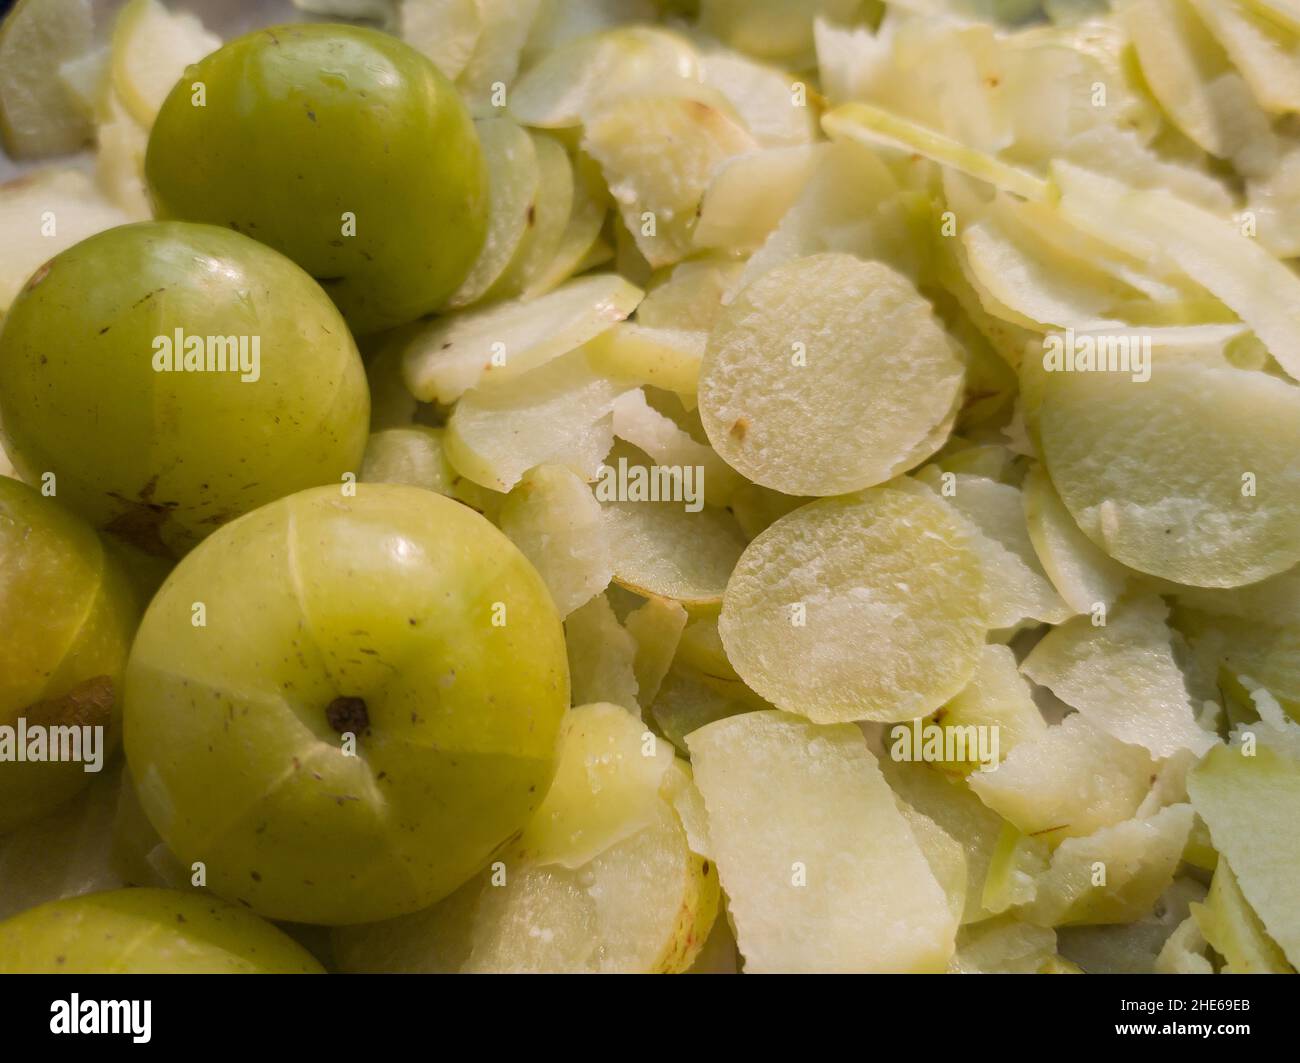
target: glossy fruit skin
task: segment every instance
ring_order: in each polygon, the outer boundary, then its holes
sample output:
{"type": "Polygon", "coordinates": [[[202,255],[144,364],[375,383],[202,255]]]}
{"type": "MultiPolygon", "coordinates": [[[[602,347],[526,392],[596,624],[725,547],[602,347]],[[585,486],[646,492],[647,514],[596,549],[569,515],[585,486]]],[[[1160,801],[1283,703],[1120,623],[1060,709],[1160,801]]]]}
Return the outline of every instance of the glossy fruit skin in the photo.
{"type": "Polygon", "coordinates": [[[165,102],[152,131],[146,159],[146,176],[158,215],[219,224],[243,232],[283,252],[321,281],[358,335],[397,326],[437,309],[464,279],[483,245],[487,222],[487,172],[473,123],[455,87],[421,54],[390,35],[357,27],[316,24],[269,28],[235,39],[190,68],[165,102]],[[205,85],[206,106],[192,105],[193,85],[205,85]],[[355,236],[344,232],[347,212],[355,218],[355,236]]]}
{"type": "Polygon", "coordinates": [[[0,923],[0,974],[30,973],[37,974],[138,973],[171,974],[283,973],[288,974],[325,973],[319,962],[283,932],[246,911],[203,892],[139,888],[90,894],[44,904],[0,923]]]}
{"type": "MultiPolygon", "coordinates": [[[[107,553],[92,529],[53,499],[16,480],[0,476],[0,726],[17,727],[20,716],[31,726],[103,726],[104,767],[120,742],[121,681],[141,605],[121,565],[107,553]]],[[[0,761],[0,834],[47,814],[98,777],[80,762],[22,761],[0,761]]]]}
{"type": "Polygon", "coordinates": [[[217,227],[174,222],[145,222],[101,232],[53,258],[29,280],[0,328],[0,417],[6,450],[21,476],[33,484],[52,471],[60,500],[94,524],[152,555],[180,555],[221,524],[285,494],[358,472],[367,436],[369,400],[363,364],[341,315],[316,283],[287,258],[246,237],[217,227]],[[256,381],[232,371],[156,372],[157,340],[174,337],[179,328],[185,337],[247,337],[250,366],[254,338],[260,348],[256,381]]]}
{"type": "Polygon", "coordinates": [[[141,804],[181,863],[204,862],[209,889],[271,918],[332,925],[373,921],[421,909],[449,894],[516,838],[553,780],[559,726],[570,696],[562,626],[542,579],[512,543],[469,507],[419,487],[362,483],[350,498],[337,488],[315,488],[271,504],[221,529],[181,562],[149,606],[132,651],[126,678],[125,746],[141,804]],[[206,604],[206,627],[190,623],[195,601],[206,604]],[[355,756],[347,755],[344,734],[355,733],[355,756]]]}

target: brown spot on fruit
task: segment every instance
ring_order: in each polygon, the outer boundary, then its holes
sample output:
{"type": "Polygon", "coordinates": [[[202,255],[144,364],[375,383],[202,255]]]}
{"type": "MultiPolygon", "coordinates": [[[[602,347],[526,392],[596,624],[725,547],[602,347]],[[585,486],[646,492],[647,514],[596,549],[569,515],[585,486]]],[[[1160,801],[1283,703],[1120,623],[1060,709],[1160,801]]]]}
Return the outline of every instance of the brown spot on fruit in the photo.
{"type": "Polygon", "coordinates": [[[352,696],[341,696],[334,699],[325,709],[326,719],[333,730],[340,734],[347,733],[360,734],[369,729],[368,709],[363,698],[352,696]]]}
{"type": "Polygon", "coordinates": [[[48,727],[61,726],[105,726],[109,723],[114,702],[115,690],[112,678],[107,675],[99,675],[82,681],[62,695],[37,701],[26,708],[24,715],[29,723],[48,727]]]}
{"type": "Polygon", "coordinates": [[[736,420],[731,426],[729,430],[729,434],[738,441],[743,441],[748,431],[750,423],[747,418],[741,417],[736,420]]]}

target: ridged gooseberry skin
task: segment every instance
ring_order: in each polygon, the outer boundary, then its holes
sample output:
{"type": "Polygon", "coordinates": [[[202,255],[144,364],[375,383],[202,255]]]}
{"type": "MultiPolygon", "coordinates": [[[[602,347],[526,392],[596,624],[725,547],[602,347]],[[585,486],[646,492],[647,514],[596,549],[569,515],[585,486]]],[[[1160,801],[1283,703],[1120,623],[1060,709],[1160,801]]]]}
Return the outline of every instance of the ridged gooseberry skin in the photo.
{"type": "Polygon", "coordinates": [[[249,235],[285,253],[321,282],[359,335],[397,326],[437,309],[465,278],[483,245],[487,223],[487,174],[477,133],[456,88],[422,54],[391,35],[359,27],[323,24],[272,27],[237,38],[188,69],[169,95],[152,130],[146,158],[146,178],[158,215],[223,225],[249,235]]]}
{"type": "Polygon", "coordinates": [[[180,555],[223,523],[284,495],[358,472],[367,436],[369,397],[363,364],[345,323],[320,286],[288,259],[253,240],[218,227],[177,222],[146,222],[110,229],[75,245],[41,266],[12,305],[0,331],[0,413],[7,452],[23,479],[36,484],[52,473],[58,498],[93,524],[155,555],[180,555]]]}
{"type": "Polygon", "coordinates": [[[360,483],[351,498],[338,488],[315,488],[271,504],[220,530],[182,561],[149,606],[132,651],[126,679],[125,744],[143,808],[168,845],[186,866],[202,863],[209,888],[270,918],[334,925],[378,920],[417,910],[451,893],[516,837],[545,795],[553,776],[559,727],[570,697],[562,626],[542,579],[519,551],[483,517],[457,502],[413,486],[360,483]]]}

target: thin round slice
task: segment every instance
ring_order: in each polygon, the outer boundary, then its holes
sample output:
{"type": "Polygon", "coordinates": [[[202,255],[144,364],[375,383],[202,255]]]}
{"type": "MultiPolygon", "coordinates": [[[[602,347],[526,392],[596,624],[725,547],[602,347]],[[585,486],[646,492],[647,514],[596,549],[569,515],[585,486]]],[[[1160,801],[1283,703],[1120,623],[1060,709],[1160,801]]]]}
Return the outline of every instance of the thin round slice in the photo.
{"type": "Polygon", "coordinates": [[[1040,417],[1044,459],[1053,484],[1083,532],[1111,557],[1139,571],[1193,586],[1231,587],[1252,583],[1290,568],[1300,559],[1300,388],[1261,372],[1184,363],[1157,365],[1149,381],[1137,384],[1126,374],[1049,373],[1040,417]]]}
{"type": "Polygon", "coordinates": [[[208,31],[194,14],[172,13],[158,0],[132,0],[119,17],[114,32],[112,49],[111,74],[114,87],[133,117],[147,127],[152,124],[172,88],[188,66],[221,46],[221,39],[208,31]]]}
{"type": "Polygon", "coordinates": [[[485,118],[475,122],[488,177],[488,197],[489,207],[486,238],[478,257],[459,289],[448,300],[449,307],[463,307],[480,300],[500,278],[514,258],[526,234],[530,211],[535,211],[540,179],[540,173],[534,143],[525,130],[506,118],[485,118]]]}
{"type": "Polygon", "coordinates": [[[936,497],[903,483],[811,503],[778,520],[748,545],[727,586],[718,627],[730,661],[748,685],[776,705],[821,723],[860,720],[900,721],[926,715],[955,696],[974,675],[986,633],[982,615],[983,580],[979,561],[958,518],[936,497]]]}
{"type": "Polygon", "coordinates": [[[963,366],[928,303],[907,279],[881,263],[860,261],[846,254],[826,253],[796,259],[769,271],[741,292],[712,331],[701,368],[699,399],[704,427],[715,449],[731,466],[761,485],[795,495],[837,495],[881,483],[893,476],[897,466],[949,412],[962,385],[963,366]]]}
{"type": "Polygon", "coordinates": [[[403,355],[403,376],[410,390],[423,401],[452,402],[472,388],[508,381],[579,347],[633,312],[643,293],[617,274],[605,273],[575,279],[532,301],[514,300],[438,318],[414,334],[403,355]]]}

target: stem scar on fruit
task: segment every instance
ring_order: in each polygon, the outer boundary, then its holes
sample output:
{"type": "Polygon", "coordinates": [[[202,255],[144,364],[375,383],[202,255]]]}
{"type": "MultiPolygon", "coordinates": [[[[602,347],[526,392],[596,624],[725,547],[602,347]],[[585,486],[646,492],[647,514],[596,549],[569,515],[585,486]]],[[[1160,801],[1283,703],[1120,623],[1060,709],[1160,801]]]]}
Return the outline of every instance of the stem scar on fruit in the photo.
{"type": "Polygon", "coordinates": [[[332,728],[339,734],[348,733],[361,734],[367,731],[369,727],[368,710],[364,699],[354,696],[338,696],[324,709],[327,720],[332,728]]]}

